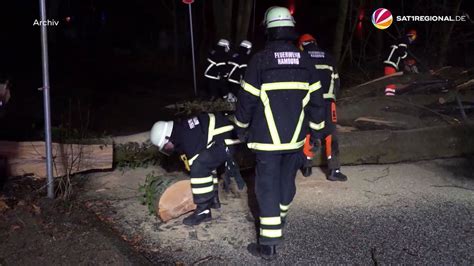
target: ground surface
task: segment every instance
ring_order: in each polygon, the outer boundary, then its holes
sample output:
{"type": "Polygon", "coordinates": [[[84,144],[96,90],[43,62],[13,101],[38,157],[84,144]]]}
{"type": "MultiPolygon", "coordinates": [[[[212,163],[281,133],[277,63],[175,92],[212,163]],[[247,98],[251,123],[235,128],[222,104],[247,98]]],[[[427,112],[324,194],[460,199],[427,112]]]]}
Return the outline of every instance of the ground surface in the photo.
{"type": "Polygon", "coordinates": [[[77,200],[66,202],[60,200],[52,201],[45,199],[44,195],[40,193],[43,182],[33,182],[27,179],[10,181],[0,195],[0,265],[83,265],[87,264],[114,265],[146,264],[150,262],[140,255],[117,234],[101,222],[77,200]]]}
{"type": "MultiPolygon", "coordinates": [[[[297,176],[298,192],[292,206],[285,231],[285,243],[279,249],[278,263],[322,263],[342,263],[361,264],[384,263],[473,264],[474,257],[474,168],[472,159],[450,159],[391,165],[372,165],[344,167],[344,171],[349,177],[349,181],[344,183],[334,183],[326,181],[323,174],[318,170],[310,177],[297,176]]],[[[264,262],[246,253],[246,246],[255,240],[255,230],[246,192],[222,195],[223,209],[213,212],[214,220],[200,226],[188,227],[181,224],[182,217],[164,224],[154,217],[148,215],[148,210],[139,201],[140,196],[136,189],[149,172],[162,173],[159,168],[140,168],[131,170],[91,175],[81,200],[108,223],[117,232],[126,236],[153,263],[165,262],[204,263],[219,263],[254,264],[264,262]]],[[[173,176],[180,173],[167,173],[173,176]]]]}

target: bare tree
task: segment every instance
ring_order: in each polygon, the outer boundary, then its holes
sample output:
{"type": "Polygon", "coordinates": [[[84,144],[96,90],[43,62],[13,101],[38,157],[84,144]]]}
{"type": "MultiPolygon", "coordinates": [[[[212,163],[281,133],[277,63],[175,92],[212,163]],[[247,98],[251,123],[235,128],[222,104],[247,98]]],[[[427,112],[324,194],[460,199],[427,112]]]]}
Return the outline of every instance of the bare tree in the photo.
{"type": "Polygon", "coordinates": [[[214,21],[216,32],[216,38],[222,38],[231,39],[232,35],[232,18],[233,0],[213,0],[213,7],[214,21]]]}
{"type": "MultiPolygon", "coordinates": [[[[451,22],[444,24],[441,30],[441,32],[439,45],[439,49],[438,66],[443,66],[446,62],[448,48],[451,35],[454,25],[455,22],[451,22]]],[[[452,3],[451,15],[456,16],[459,12],[460,7],[462,2],[462,0],[454,0],[449,2],[452,3]]]]}
{"type": "Polygon", "coordinates": [[[248,39],[247,35],[248,35],[250,20],[252,13],[253,4],[253,0],[240,0],[239,3],[237,15],[236,26],[236,30],[235,41],[239,42],[245,39],[248,39]]]}
{"type": "Polygon", "coordinates": [[[343,40],[345,31],[345,27],[347,14],[349,1],[347,0],[342,0],[339,2],[339,6],[338,19],[336,25],[336,27],[334,39],[333,54],[336,60],[336,62],[339,62],[341,55],[343,40]]]}

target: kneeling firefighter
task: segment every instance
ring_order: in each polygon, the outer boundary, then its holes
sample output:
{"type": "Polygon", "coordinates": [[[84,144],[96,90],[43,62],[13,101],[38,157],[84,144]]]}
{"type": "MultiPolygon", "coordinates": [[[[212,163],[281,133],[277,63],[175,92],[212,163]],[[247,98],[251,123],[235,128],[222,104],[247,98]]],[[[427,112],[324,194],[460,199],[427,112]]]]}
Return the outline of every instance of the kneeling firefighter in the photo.
{"type": "Polygon", "coordinates": [[[245,185],[239,171],[238,166],[234,161],[232,155],[234,151],[234,144],[239,143],[238,139],[234,138],[234,128],[229,119],[225,116],[219,113],[207,113],[179,121],[159,121],[154,124],[151,131],[151,142],[159,148],[160,152],[169,155],[174,152],[181,154],[181,158],[190,174],[191,187],[193,196],[193,200],[197,207],[194,213],[184,219],[183,223],[190,226],[199,224],[211,220],[211,208],[215,209],[220,208],[220,204],[218,194],[218,181],[216,169],[224,164],[226,168],[226,182],[232,177],[234,177],[240,189],[245,185]]]}
{"type": "MultiPolygon", "coordinates": [[[[325,154],[328,162],[329,174],[326,178],[330,181],[347,181],[347,176],[340,171],[339,152],[339,148],[336,127],[337,120],[336,107],[336,95],[340,85],[339,78],[335,62],[328,52],[323,50],[318,46],[315,38],[309,34],[304,34],[300,36],[298,43],[300,50],[305,51],[310,57],[312,62],[319,73],[322,87],[326,113],[326,117],[321,140],[325,142],[325,154]]],[[[310,142],[310,137],[308,134],[305,144],[304,152],[307,158],[307,160],[302,170],[304,176],[311,176],[312,168],[312,160],[314,156],[310,142]]]]}

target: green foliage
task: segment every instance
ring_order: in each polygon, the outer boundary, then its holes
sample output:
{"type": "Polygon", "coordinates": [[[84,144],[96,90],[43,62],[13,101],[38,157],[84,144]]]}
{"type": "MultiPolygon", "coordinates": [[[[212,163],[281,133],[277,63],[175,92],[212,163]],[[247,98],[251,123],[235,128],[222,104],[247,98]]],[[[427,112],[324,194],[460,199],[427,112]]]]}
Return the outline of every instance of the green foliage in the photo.
{"type": "Polygon", "coordinates": [[[150,165],[156,165],[161,161],[162,157],[157,148],[150,143],[147,142],[142,144],[138,143],[130,143],[118,145],[115,146],[114,155],[114,162],[116,162],[118,168],[123,168],[127,167],[131,168],[144,167],[146,168],[150,165]]]}
{"type": "Polygon", "coordinates": [[[143,194],[141,200],[142,204],[147,206],[150,213],[151,214],[153,214],[155,210],[156,199],[156,195],[160,190],[160,186],[163,182],[162,175],[155,175],[155,171],[153,171],[147,175],[144,184],[139,185],[139,192],[143,194]]]}

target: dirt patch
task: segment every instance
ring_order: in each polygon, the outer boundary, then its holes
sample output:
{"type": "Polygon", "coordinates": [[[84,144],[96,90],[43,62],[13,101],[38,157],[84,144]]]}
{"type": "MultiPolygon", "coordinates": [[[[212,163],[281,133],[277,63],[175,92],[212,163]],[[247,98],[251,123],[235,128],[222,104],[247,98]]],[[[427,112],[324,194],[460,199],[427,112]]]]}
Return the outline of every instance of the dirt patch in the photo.
{"type": "Polygon", "coordinates": [[[58,200],[47,200],[42,192],[36,192],[44,185],[44,181],[33,181],[29,179],[21,179],[8,182],[0,195],[0,201],[3,205],[0,215],[0,265],[53,265],[88,264],[113,265],[127,265],[134,264],[141,265],[151,263],[140,255],[118,236],[102,223],[91,213],[85,209],[83,203],[76,199],[67,202],[58,200]]]}

